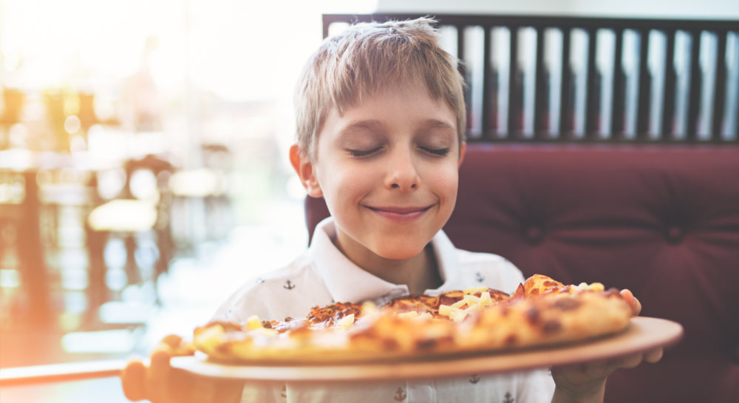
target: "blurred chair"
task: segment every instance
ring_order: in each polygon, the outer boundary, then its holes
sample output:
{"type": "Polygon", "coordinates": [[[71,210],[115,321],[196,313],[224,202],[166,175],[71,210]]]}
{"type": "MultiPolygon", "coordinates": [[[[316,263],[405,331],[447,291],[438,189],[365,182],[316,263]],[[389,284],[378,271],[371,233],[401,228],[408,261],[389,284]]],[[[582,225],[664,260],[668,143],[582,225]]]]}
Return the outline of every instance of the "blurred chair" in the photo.
{"type": "Polygon", "coordinates": [[[2,150],[10,148],[11,141],[10,136],[10,127],[19,122],[25,101],[25,94],[20,90],[9,88],[3,88],[3,95],[2,93],[4,109],[2,115],[0,115],[0,150],[2,150]]]}
{"type": "Polygon", "coordinates": [[[228,175],[232,168],[233,155],[226,146],[219,144],[204,144],[202,148],[204,168],[185,170],[175,173],[170,180],[171,189],[174,197],[172,214],[177,217],[175,224],[176,244],[181,251],[189,250],[193,251],[198,244],[208,241],[218,241],[227,237],[234,224],[231,202],[228,195],[228,175]]]}
{"type": "Polygon", "coordinates": [[[97,321],[99,308],[111,299],[111,291],[118,292],[128,286],[151,282],[154,292],[154,299],[158,302],[156,287],[159,276],[166,272],[173,253],[170,223],[170,208],[172,197],[169,187],[169,179],[174,171],[174,166],[163,156],[148,155],[140,159],[128,161],[120,175],[122,185],[118,194],[112,194],[104,173],[95,178],[98,190],[99,204],[89,214],[86,225],[90,266],[90,320],[97,321]],[[122,268],[109,268],[109,264],[116,254],[114,241],[126,251],[118,254],[119,260],[126,260],[122,268]]]}

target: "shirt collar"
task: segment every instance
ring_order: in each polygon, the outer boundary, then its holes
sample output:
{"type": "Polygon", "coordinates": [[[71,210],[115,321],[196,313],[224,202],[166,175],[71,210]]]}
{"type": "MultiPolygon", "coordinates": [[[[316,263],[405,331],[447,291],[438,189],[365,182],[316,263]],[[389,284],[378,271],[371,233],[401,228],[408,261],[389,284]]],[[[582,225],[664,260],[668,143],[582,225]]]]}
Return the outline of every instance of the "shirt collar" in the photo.
{"type": "MultiPolygon", "coordinates": [[[[336,230],[333,218],[329,217],[320,222],[317,226],[309,249],[317,271],[323,280],[334,301],[356,303],[368,300],[372,300],[378,303],[384,303],[390,299],[405,295],[409,292],[406,285],[393,284],[365,271],[352,262],[331,242],[336,236],[336,230]]],[[[431,241],[440,271],[440,275],[444,283],[438,290],[427,290],[425,294],[434,295],[455,287],[457,275],[456,249],[443,231],[439,231],[431,241]]]]}

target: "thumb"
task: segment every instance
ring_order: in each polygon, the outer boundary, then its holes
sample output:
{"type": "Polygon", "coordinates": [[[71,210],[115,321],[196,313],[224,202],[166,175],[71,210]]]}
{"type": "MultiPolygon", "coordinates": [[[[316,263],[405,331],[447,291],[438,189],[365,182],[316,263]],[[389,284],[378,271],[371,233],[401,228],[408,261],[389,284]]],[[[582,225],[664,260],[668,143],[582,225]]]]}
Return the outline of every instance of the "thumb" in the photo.
{"type": "Polygon", "coordinates": [[[170,353],[167,348],[158,347],[151,355],[150,367],[147,373],[146,392],[147,396],[152,403],[170,403],[171,399],[169,395],[170,388],[169,386],[171,369],[170,362],[170,353]]]}

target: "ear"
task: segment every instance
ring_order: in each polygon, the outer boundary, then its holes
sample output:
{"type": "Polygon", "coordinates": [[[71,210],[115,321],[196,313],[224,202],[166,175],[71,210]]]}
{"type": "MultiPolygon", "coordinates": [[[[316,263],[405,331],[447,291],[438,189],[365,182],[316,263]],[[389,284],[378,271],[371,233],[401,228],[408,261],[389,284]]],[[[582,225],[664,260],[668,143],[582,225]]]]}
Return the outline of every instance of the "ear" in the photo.
{"type": "Polygon", "coordinates": [[[462,142],[460,146],[460,152],[459,157],[458,168],[462,166],[461,165],[464,159],[466,150],[466,142],[462,142]]]}
{"type": "Polygon", "coordinates": [[[293,144],[290,149],[290,160],[293,167],[300,179],[301,183],[306,190],[307,194],[312,197],[320,197],[323,195],[316,176],[314,166],[306,154],[301,151],[297,144],[293,144]]]}

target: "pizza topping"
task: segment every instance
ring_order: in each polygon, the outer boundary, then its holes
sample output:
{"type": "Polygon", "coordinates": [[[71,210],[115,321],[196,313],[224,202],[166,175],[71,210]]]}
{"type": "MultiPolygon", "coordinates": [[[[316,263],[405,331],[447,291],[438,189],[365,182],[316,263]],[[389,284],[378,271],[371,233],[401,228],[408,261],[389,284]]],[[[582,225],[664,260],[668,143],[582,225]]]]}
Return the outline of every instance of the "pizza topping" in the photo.
{"type": "Polygon", "coordinates": [[[480,297],[478,304],[480,308],[485,308],[485,307],[493,305],[493,301],[491,296],[489,292],[483,292],[480,297]]]}
{"type": "Polygon", "coordinates": [[[525,314],[527,319],[531,325],[535,325],[539,322],[540,314],[539,310],[535,307],[531,307],[531,308],[527,310],[525,314]]]}
{"type": "Polygon", "coordinates": [[[576,309],[581,306],[582,302],[576,299],[570,298],[561,298],[554,301],[553,306],[557,308],[562,311],[570,311],[576,309]]]}
{"type": "Polygon", "coordinates": [[[340,319],[339,324],[342,328],[347,329],[354,323],[355,318],[354,314],[350,314],[340,319]]]}
{"type": "Polygon", "coordinates": [[[479,288],[474,288],[466,289],[462,292],[466,295],[469,294],[474,294],[488,291],[488,288],[486,287],[477,287],[479,288]]]}
{"type": "Polygon", "coordinates": [[[558,331],[561,330],[562,326],[560,322],[556,320],[547,320],[542,326],[542,330],[546,333],[553,333],[558,331]]]}
{"type": "Polygon", "coordinates": [[[258,329],[263,327],[262,322],[259,320],[258,316],[254,315],[249,318],[246,325],[248,330],[253,330],[258,329]]]}
{"type": "Polygon", "coordinates": [[[549,344],[582,339],[616,332],[628,325],[632,309],[615,288],[604,291],[603,285],[599,283],[566,286],[545,276],[535,275],[520,284],[513,296],[490,288],[478,288],[446,292],[438,296],[406,296],[394,299],[380,308],[370,301],[362,304],[336,303],[322,307],[314,306],[306,317],[297,319],[287,318],[283,321],[260,321],[257,316],[250,317],[246,323],[214,322],[195,329],[194,344],[198,349],[215,358],[234,359],[251,362],[255,360],[296,360],[301,361],[394,358],[412,356],[421,352],[428,354],[497,349],[549,344]]]}

